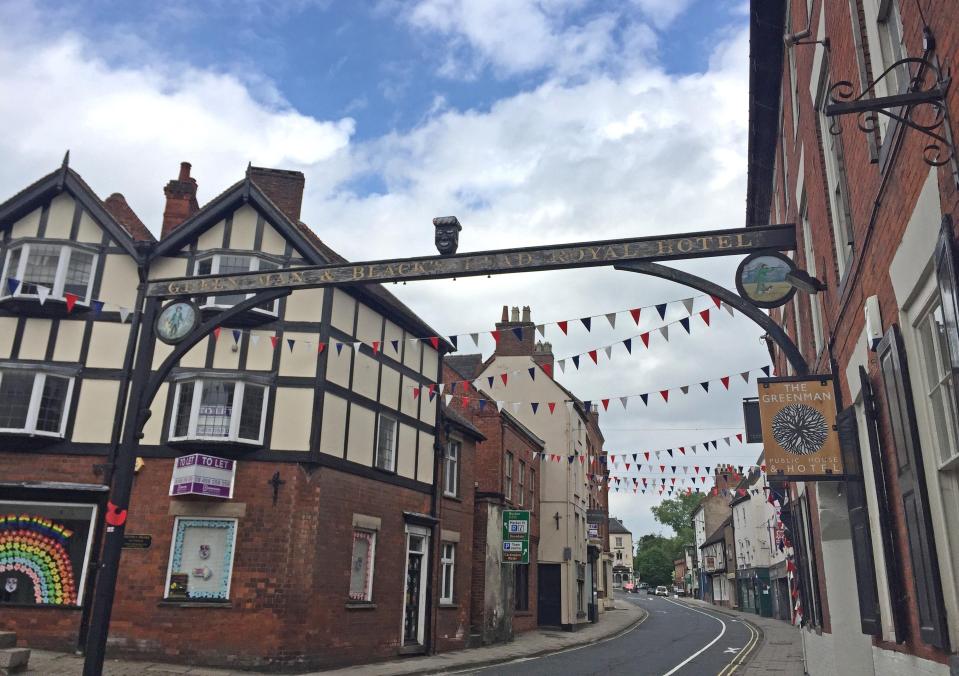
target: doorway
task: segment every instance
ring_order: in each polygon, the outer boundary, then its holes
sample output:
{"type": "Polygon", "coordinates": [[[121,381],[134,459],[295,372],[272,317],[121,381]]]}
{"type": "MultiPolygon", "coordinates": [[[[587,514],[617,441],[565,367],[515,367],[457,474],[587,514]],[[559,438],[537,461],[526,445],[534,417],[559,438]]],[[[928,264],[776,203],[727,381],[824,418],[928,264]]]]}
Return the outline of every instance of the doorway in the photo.
{"type": "Polygon", "coordinates": [[[538,564],[538,624],[542,626],[562,626],[561,607],[562,592],[561,587],[561,564],[538,564]]]}
{"type": "Polygon", "coordinates": [[[407,526],[407,553],[404,588],[403,635],[403,647],[423,646],[424,642],[426,594],[425,575],[428,565],[427,557],[429,538],[429,531],[425,528],[414,526],[407,526]]]}

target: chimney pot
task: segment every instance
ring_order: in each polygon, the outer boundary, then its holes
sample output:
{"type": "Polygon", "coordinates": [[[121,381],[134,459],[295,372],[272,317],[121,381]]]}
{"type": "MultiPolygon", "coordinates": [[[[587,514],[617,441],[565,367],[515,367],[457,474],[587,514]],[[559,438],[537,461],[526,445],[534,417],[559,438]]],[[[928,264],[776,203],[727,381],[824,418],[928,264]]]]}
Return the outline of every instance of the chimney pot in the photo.
{"type": "Polygon", "coordinates": [[[522,309],[522,321],[525,323],[531,323],[531,310],[529,306],[524,306],[522,309]]]}
{"type": "Polygon", "coordinates": [[[501,322],[505,323],[509,321],[509,311],[508,306],[504,305],[502,309],[501,322]]]}
{"type": "Polygon", "coordinates": [[[166,236],[182,223],[188,219],[199,210],[197,198],[197,181],[190,176],[191,164],[187,162],[181,162],[178,178],[168,182],[164,189],[166,200],[161,229],[161,238],[166,236]]]}
{"type": "Polygon", "coordinates": [[[518,306],[513,306],[511,309],[511,317],[510,321],[516,323],[520,322],[520,312],[518,306]]]}
{"type": "Polygon", "coordinates": [[[190,179],[190,174],[192,165],[188,162],[181,162],[180,166],[180,170],[178,180],[185,181],[190,179]]]}

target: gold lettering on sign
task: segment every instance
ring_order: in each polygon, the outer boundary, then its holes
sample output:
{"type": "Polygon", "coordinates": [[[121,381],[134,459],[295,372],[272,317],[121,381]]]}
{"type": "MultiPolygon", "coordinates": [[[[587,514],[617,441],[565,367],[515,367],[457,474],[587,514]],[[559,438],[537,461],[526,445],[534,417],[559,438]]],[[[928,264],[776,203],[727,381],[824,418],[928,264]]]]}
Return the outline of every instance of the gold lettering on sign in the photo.
{"type": "Polygon", "coordinates": [[[693,250],[693,243],[688,239],[680,239],[677,244],[677,249],[682,253],[687,253],[693,250]]]}
{"type": "Polygon", "coordinates": [[[352,269],[352,277],[354,280],[365,279],[364,269],[360,266],[354,266],[352,269]]]}
{"type": "Polygon", "coordinates": [[[709,244],[711,240],[707,237],[698,237],[697,240],[702,250],[709,250],[710,248],[709,244]]]}
{"type": "Polygon", "coordinates": [[[531,254],[527,253],[518,253],[517,255],[518,261],[518,265],[528,265],[532,264],[532,258],[531,254]]]}
{"type": "Polygon", "coordinates": [[[737,247],[748,247],[753,246],[752,240],[747,238],[748,237],[744,234],[741,233],[736,235],[737,243],[737,247]]]}
{"type": "Polygon", "coordinates": [[[588,251],[592,257],[592,260],[599,260],[599,248],[597,247],[588,247],[588,251]]]}
{"type": "Polygon", "coordinates": [[[725,235],[722,235],[717,237],[718,243],[718,247],[722,249],[731,248],[731,243],[729,237],[725,235]]]}
{"type": "Polygon", "coordinates": [[[616,259],[620,258],[613,246],[608,246],[605,253],[605,259],[616,259]]]}
{"type": "Polygon", "coordinates": [[[672,254],[673,250],[672,241],[658,241],[658,255],[672,254]]]}

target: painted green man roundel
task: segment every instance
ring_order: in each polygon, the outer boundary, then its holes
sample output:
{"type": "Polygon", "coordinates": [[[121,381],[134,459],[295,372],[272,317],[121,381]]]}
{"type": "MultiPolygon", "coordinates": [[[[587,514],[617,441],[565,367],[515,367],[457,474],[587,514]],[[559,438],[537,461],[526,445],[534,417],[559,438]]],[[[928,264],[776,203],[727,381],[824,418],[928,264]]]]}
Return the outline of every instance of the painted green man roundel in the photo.
{"type": "Polygon", "coordinates": [[[787,275],[796,269],[792,260],[778,252],[770,251],[751,254],[744,259],[737,270],[735,279],[738,292],[744,298],[758,307],[771,308],[781,306],[790,300],[796,291],[795,287],[788,281],[787,275]]]}
{"type": "Polygon", "coordinates": [[[168,304],[162,309],[157,317],[155,332],[158,338],[168,344],[175,344],[184,339],[193,329],[197,325],[199,318],[199,312],[195,304],[190,301],[180,300],[168,304]]]}

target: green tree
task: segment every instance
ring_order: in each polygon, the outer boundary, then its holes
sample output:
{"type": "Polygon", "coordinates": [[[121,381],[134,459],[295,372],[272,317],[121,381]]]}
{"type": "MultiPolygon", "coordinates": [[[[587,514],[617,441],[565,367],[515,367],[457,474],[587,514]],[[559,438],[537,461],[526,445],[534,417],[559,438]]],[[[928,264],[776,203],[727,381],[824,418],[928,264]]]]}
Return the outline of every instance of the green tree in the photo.
{"type": "Polygon", "coordinates": [[[657,521],[673,530],[681,544],[691,544],[694,540],[694,535],[691,523],[692,514],[704,497],[703,493],[681,493],[675,498],[661,500],[660,504],[651,508],[651,512],[657,521]]]}
{"type": "Polygon", "coordinates": [[[641,537],[637,544],[637,553],[634,559],[634,568],[639,572],[640,580],[646,582],[652,586],[664,585],[671,586],[674,575],[674,561],[682,551],[682,547],[675,542],[676,538],[667,538],[652,534],[648,534],[641,537]]]}

